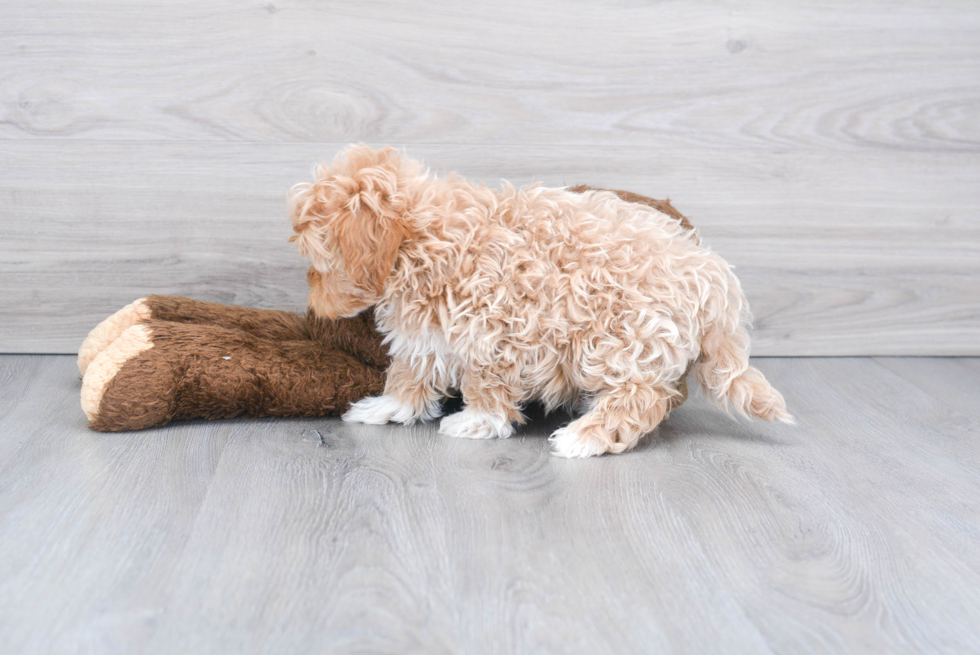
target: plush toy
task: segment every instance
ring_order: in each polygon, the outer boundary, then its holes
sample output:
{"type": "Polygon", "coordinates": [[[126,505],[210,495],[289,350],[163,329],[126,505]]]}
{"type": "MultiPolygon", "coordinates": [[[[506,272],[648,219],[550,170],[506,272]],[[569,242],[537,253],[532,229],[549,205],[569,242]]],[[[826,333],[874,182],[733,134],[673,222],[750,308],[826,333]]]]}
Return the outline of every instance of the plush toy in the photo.
{"type": "Polygon", "coordinates": [[[369,312],[353,318],[330,321],[283,311],[250,309],[169,296],[148,296],[124,308],[96,327],[81,346],[78,362],[83,376],[81,403],[92,429],[103,431],[135,430],[165,424],[175,419],[283,416],[318,416],[343,413],[350,404],[366,396],[382,392],[388,359],[369,312]]]}
{"type": "MultiPolygon", "coordinates": [[[[175,419],[250,417],[308,417],[343,414],[352,402],[383,392],[388,356],[374,324],[372,311],[333,321],[320,318],[309,311],[306,317],[287,311],[250,309],[169,296],[147,296],[116,312],[91,331],[78,352],[78,366],[83,377],[80,403],[92,429],[102,431],[126,431],[164,425],[175,419]]],[[[669,203],[621,191],[613,191],[626,201],[646,204],[680,221],[687,229],[693,229],[684,217],[669,203]]],[[[671,402],[671,410],[685,402],[688,386],[681,378],[680,395],[671,402]]],[[[582,192],[594,189],[581,184],[569,190],[582,192]]]]}

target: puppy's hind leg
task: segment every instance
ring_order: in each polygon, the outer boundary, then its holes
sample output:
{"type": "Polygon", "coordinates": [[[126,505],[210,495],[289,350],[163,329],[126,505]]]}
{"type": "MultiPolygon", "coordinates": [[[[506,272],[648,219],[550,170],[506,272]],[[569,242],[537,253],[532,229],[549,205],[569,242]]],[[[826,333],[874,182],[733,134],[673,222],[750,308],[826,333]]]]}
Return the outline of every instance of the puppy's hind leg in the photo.
{"type": "Polygon", "coordinates": [[[365,398],[351,405],[350,409],[342,417],[344,421],[381,425],[392,421],[408,425],[420,421],[427,421],[441,416],[441,401],[452,384],[453,376],[446,363],[438,360],[435,355],[428,355],[412,361],[402,357],[394,357],[388,369],[384,395],[365,398]]]}
{"type": "Polygon", "coordinates": [[[631,384],[600,393],[590,411],[566,426],[554,432],[550,438],[554,454],[563,457],[589,457],[607,453],[619,453],[632,449],[642,437],[652,431],[663,420],[671,400],[678,392],[666,386],[650,386],[631,384]]]}
{"type": "Polygon", "coordinates": [[[466,372],[463,376],[461,388],[465,405],[463,410],[442,419],[439,429],[439,434],[452,437],[480,439],[507,438],[513,435],[515,431],[513,424],[525,422],[518,406],[521,396],[519,386],[496,373],[483,369],[466,372]]]}

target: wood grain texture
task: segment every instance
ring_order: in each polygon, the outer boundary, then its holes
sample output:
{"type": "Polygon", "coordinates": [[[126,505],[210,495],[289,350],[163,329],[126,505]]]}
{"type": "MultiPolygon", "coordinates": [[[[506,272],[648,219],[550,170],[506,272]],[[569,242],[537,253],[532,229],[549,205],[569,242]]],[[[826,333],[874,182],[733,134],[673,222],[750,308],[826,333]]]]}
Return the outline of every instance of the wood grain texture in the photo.
{"type": "Polygon", "coordinates": [[[851,2],[836,0],[788,4],[765,0],[675,3],[601,1],[567,3],[506,1],[483,5],[448,2],[229,2],[122,2],[42,0],[4,8],[0,52],[14,64],[4,72],[0,95],[4,112],[0,138],[340,142],[359,140],[407,143],[589,144],[750,148],[754,147],[970,151],[980,149],[979,14],[972,2],[851,2]]]}
{"type": "MultiPolygon", "coordinates": [[[[670,196],[700,229],[704,240],[736,266],[755,314],[754,352],[764,355],[980,354],[980,186],[980,158],[966,153],[907,153],[901,160],[879,153],[672,151],[651,152],[644,148],[414,146],[409,153],[479,181],[496,184],[503,176],[519,183],[571,184],[586,180],[593,184],[628,188],[655,197],[670,196]],[[917,183],[896,187],[895,179],[913,179],[917,183]],[[949,190],[941,199],[933,194],[939,187],[949,190]]],[[[74,352],[92,326],[136,297],[156,293],[270,308],[301,309],[306,301],[305,265],[285,239],[291,234],[285,214],[285,191],[296,181],[309,179],[311,163],[330,158],[342,144],[228,144],[34,143],[0,142],[0,158],[9,163],[10,173],[0,180],[0,287],[0,352],[74,352]]]]}
{"type": "Polygon", "coordinates": [[[155,292],[292,310],[303,305],[302,264],[285,243],[284,195],[290,184],[307,179],[310,163],[326,159],[352,140],[403,146],[442,171],[457,170],[474,180],[598,184],[674,199],[715,249],[736,265],[757,316],[755,353],[766,355],[980,355],[980,85],[980,11],[968,1],[917,2],[815,0],[804,5],[758,0],[731,2],[502,2],[483,7],[449,2],[171,2],[39,1],[0,8],[0,129],[0,352],[73,352],[90,327],[132,298],[155,292]]]}
{"type": "Polygon", "coordinates": [[[631,454],[579,462],[549,457],[545,436],[564,419],[538,415],[512,440],[475,442],[438,437],[434,427],[350,426],[331,419],[194,422],[139,433],[99,434],[87,431],[77,403],[78,384],[71,357],[0,356],[0,651],[24,653],[320,652],[425,653],[704,653],[722,649],[732,653],[959,653],[980,650],[980,444],[980,415],[968,390],[980,386],[980,365],[957,359],[762,359],[755,362],[785,395],[800,424],[796,428],[733,421],[696,398],[677,411],[653,439],[631,454]]]}

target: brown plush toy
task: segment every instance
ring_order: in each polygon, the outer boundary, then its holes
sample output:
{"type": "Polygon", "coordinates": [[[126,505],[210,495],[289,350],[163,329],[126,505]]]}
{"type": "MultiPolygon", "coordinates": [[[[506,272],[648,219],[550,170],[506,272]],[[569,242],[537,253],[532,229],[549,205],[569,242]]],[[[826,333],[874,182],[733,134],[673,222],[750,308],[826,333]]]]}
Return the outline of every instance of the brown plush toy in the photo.
{"type": "Polygon", "coordinates": [[[79,352],[78,364],[83,376],[81,403],[92,429],[103,431],[125,431],[163,425],[175,419],[279,416],[284,417],[319,416],[342,413],[353,401],[382,392],[388,359],[369,312],[353,318],[331,321],[280,311],[251,309],[166,296],[150,296],[134,302],[101,323],[88,335],[79,352]]]}
{"type": "MultiPolygon", "coordinates": [[[[102,431],[126,431],[164,425],[175,419],[250,417],[309,417],[342,414],[354,401],[384,392],[384,374],[389,360],[369,310],[356,317],[329,321],[308,312],[306,317],[285,311],[251,309],[168,296],[148,296],[126,306],[93,329],[78,351],[78,365],[83,378],[80,403],[92,429],[102,431]]],[[[669,202],[620,191],[613,191],[626,201],[646,204],[680,221],[687,229],[694,229],[669,202]]],[[[687,396],[687,384],[682,379],[679,388],[681,395],[672,401],[670,410],[682,404],[687,396]]],[[[570,189],[576,193],[594,189],[582,184],[570,189]]]]}

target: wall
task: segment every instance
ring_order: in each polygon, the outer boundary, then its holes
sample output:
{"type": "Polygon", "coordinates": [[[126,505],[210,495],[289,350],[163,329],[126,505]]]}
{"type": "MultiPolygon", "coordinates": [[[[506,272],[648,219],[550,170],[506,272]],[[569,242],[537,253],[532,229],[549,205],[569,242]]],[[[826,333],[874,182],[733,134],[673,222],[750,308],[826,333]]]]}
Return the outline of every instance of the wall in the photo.
{"type": "Polygon", "coordinates": [[[0,8],[0,352],[73,352],[89,329],[113,310],[149,292],[265,307],[303,308],[306,269],[289,244],[284,196],[290,184],[308,179],[312,165],[354,141],[402,146],[440,171],[455,170],[473,180],[605,185],[674,200],[712,246],[736,266],[756,315],[756,355],[980,354],[980,10],[975,2],[607,2],[495,2],[467,8],[461,3],[381,2],[110,2],[38,0],[0,8]]]}

